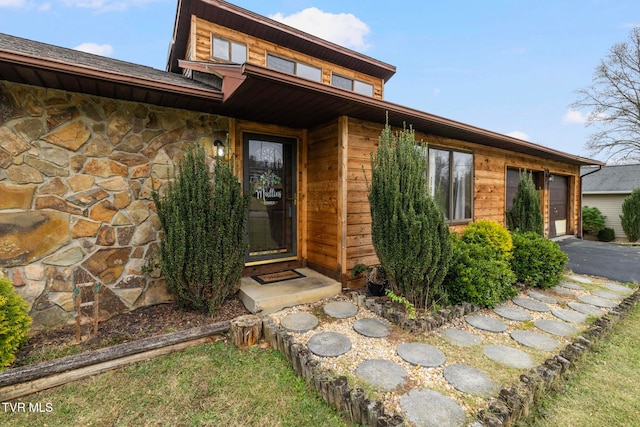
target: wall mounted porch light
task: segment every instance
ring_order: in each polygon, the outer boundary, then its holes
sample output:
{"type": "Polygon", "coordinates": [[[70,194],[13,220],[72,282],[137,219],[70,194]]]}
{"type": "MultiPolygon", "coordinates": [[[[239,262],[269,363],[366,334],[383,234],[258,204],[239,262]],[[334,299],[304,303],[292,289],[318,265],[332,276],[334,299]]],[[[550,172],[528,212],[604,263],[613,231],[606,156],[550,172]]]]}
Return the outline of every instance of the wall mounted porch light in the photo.
{"type": "Polygon", "coordinates": [[[216,149],[216,155],[219,157],[224,157],[225,153],[225,146],[223,141],[219,139],[216,139],[213,144],[216,149]]]}

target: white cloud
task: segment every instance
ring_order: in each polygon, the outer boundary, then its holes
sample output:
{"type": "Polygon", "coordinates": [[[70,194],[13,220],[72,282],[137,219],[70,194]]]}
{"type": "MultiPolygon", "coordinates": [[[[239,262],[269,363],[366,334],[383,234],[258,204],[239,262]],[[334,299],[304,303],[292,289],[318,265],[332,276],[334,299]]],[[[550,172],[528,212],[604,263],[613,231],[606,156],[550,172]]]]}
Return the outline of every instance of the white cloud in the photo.
{"type": "Polygon", "coordinates": [[[350,48],[360,50],[365,50],[369,47],[365,41],[365,37],[370,31],[368,25],[352,14],[346,13],[332,14],[313,7],[286,16],[281,13],[279,13],[270,16],[272,19],[298,29],[332,42],[350,48]]]}
{"type": "Polygon", "coordinates": [[[95,43],[83,43],[73,48],[76,50],[88,53],[104,56],[109,56],[113,54],[113,46],[106,44],[99,45],[95,43]]]}
{"type": "Polygon", "coordinates": [[[515,130],[517,131],[513,131],[506,134],[509,136],[522,140],[529,141],[529,137],[530,138],[528,134],[524,132],[515,130]]]}
{"type": "Polygon", "coordinates": [[[581,111],[575,110],[571,110],[570,108],[565,114],[562,120],[565,123],[578,124],[582,124],[586,123],[587,119],[587,115],[586,117],[581,111]]]}
{"type": "Polygon", "coordinates": [[[102,12],[118,10],[124,10],[131,6],[140,6],[160,1],[163,0],[64,0],[65,6],[90,9],[94,9],[98,12],[102,12]]]}
{"type": "Polygon", "coordinates": [[[18,8],[26,6],[26,0],[0,0],[0,7],[11,7],[18,8]]]}

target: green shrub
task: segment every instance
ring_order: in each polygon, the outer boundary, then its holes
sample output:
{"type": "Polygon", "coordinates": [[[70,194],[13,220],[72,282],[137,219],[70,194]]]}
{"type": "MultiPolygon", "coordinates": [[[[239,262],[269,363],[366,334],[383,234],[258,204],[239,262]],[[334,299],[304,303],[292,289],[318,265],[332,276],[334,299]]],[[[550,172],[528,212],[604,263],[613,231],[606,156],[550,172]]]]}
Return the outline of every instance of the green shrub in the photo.
{"type": "Polygon", "coordinates": [[[620,215],[621,223],[624,232],[630,242],[634,242],[640,239],[640,188],[636,188],[632,192],[624,201],[622,207],[622,215],[620,215]]]}
{"type": "Polygon", "coordinates": [[[24,299],[15,292],[13,285],[8,279],[0,275],[0,370],[10,365],[15,359],[15,353],[22,344],[27,341],[29,331],[32,320],[28,313],[28,307],[24,299]]]}
{"type": "Polygon", "coordinates": [[[389,289],[396,295],[405,297],[417,308],[428,308],[434,297],[440,293],[442,282],[446,274],[451,256],[451,247],[448,228],[444,221],[443,213],[428,193],[426,180],[427,160],[422,149],[416,142],[413,130],[405,129],[397,133],[393,132],[387,123],[381,134],[377,151],[371,155],[372,176],[369,188],[369,198],[372,221],[372,239],[377,256],[389,280],[389,289]]]}
{"type": "Polygon", "coordinates": [[[204,150],[201,146],[193,146],[179,164],[177,175],[162,198],[155,190],[153,196],[163,231],[159,256],[159,262],[169,288],[175,294],[178,305],[199,311],[214,312],[227,296],[238,290],[247,244],[245,236],[245,228],[248,206],[248,197],[242,194],[242,190],[231,164],[220,158],[216,158],[213,179],[209,171],[204,150]]]}
{"type": "Polygon", "coordinates": [[[597,207],[584,206],[582,210],[582,225],[583,231],[595,236],[597,235],[599,231],[605,228],[605,218],[597,207]]]}
{"type": "Polygon", "coordinates": [[[450,303],[467,302],[487,307],[493,307],[518,293],[517,289],[513,285],[517,278],[512,271],[509,262],[497,255],[495,249],[486,244],[466,241],[453,236],[453,256],[450,268],[444,283],[445,289],[450,303]]]}
{"type": "Polygon", "coordinates": [[[477,243],[487,245],[494,249],[497,255],[503,259],[508,261],[511,257],[513,246],[511,235],[505,227],[495,221],[481,220],[469,224],[464,230],[462,236],[462,240],[467,243],[477,243]]]}
{"type": "Polygon", "coordinates": [[[603,242],[610,242],[614,240],[615,240],[615,230],[611,228],[606,227],[604,228],[598,232],[598,239],[603,242]]]}
{"type": "Polygon", "coordinates": [[[543,219],[540,200],[540,197],[537,191],[530,172],[525,171],[520,173],[520,178],[517,190],[513,200],[513,205],[511,209],[506,212],[507,222],[508,228],[512,231],[529,232],[534,232],[541,236],[543,235],[543,219]]]}
{"type": "Polygon", "coordinates": [[[568,257],[561,250],[558,244],[541,236],[536,233],[530,232],[521,233],[517,232],[511,234],[514,245],[513,256],[511,262],[512,269],[516,276],[518,281],[528,286],[532,286],[540,288],[547,288],[552,287],[558,284],[562,277],[565,265],[568,261],[568,257]]]}

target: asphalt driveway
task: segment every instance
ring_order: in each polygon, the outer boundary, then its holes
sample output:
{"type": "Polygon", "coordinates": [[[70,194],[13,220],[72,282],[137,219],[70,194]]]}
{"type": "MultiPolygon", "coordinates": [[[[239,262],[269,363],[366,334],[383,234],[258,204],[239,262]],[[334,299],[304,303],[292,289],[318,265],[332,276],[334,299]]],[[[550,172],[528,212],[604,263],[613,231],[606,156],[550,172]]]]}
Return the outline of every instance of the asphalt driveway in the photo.
{"type": "Polygon", "coordinates": [[[618,245],[618,244],[584,240],[573,237],[567,237],[557,241],[562,251],[568,255],[569,259],[567,268],[578,274],[583,274],[603,277],[620,282],[640,282],[640,246],[618,245]]]}

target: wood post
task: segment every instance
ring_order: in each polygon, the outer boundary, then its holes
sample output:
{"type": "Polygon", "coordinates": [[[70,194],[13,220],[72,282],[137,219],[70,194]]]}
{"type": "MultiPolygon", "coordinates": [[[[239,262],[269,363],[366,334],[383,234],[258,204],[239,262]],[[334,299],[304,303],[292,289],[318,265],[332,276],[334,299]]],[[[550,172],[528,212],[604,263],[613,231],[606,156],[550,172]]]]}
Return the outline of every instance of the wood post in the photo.
{"type": "Polygon", "coordinates": [[[231,320],[230,334],[232,342],[238,347],[241,348],[254,345],[262,338],[262,321],[260,317],[256,315],[243,315],[231,320]]]}

